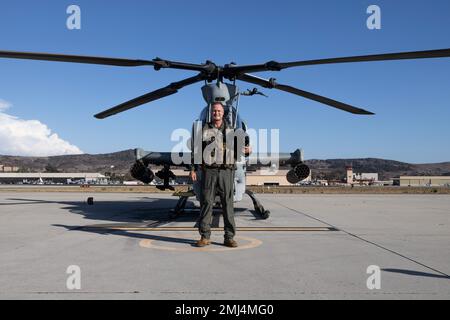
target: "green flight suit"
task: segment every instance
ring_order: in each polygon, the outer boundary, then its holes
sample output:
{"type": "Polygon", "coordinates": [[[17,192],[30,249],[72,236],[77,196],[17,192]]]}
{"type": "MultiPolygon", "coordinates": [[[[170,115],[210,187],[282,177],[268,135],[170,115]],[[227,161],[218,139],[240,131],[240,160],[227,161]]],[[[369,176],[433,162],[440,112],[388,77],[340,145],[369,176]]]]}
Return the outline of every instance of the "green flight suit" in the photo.
{"type": "MultiPolygon", "coordinates": [[[[234,192],[234,180],[235,164],[226,164],[225,155],[222,163],[205,163],[201,166],[202,174],[202,205],[199,220],[199,232],[202,237],[209,239],[211,234],[212,215],[213,207],[215,202],[216,194],[219,195],[222,207],[224,224],[225,239],[231,239],[235,236],[236,230],[234,218],[234,206],[233,202],[234,192]]],[[[228,129],[224,121],[222,125],[219,129],[222,133],[224,150],[226,143],[226,138],[225,130],[228,129]]],[[[203,141],[203,151],[215,139],[211,137],[211,141],[203,141]]],[[[202,131],[214,129],[213,124],[206,124],[202,131]]]]}

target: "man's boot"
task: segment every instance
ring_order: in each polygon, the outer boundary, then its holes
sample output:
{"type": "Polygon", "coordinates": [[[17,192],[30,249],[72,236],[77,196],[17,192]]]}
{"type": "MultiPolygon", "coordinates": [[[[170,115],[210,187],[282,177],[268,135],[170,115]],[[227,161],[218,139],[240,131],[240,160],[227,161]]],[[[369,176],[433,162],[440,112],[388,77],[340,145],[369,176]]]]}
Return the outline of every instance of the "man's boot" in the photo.
{"type": "Polygon", "coordinates": [[[199,247],[204,247],[211,244],[211,240],[203,237],[201,237],[201,239],[196,242],[196,246],[199,247]]]}
{"type": "Polygon", "coordinates": [[[224,245],[228,247],[232,247],[233,248],[238,247],[238,245],[236,241],[232,239],[225,239],[224,241],[224,245]]]}

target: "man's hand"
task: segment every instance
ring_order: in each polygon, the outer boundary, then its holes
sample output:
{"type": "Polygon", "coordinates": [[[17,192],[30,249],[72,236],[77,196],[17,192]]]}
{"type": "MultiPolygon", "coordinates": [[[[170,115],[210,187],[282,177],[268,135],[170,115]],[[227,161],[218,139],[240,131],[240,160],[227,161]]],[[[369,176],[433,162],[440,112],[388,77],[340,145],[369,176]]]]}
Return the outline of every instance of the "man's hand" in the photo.
{"type": "Polygon", "coordinates": [[[195,182],[197,181],[197,175],[195,171],[190,171],[190,174],[189,175],[192,181],[195,182]]]}

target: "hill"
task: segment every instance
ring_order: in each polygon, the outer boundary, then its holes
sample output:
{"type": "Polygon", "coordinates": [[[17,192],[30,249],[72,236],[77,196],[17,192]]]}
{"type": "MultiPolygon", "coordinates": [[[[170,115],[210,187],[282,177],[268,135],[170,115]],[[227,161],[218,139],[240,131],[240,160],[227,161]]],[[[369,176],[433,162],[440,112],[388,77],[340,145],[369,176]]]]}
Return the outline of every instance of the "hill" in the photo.
{"type": "Polygon", "coordinates": [[[94,155],[90,154],[68,155],[45,157],[2,156],[0,156],[0,164],[7,166],[15,166],[20,168],[20,172],[97,172],[102,173],[106,172],[123,173],[127,173],[134,160],[134,153],[132,149],[118,152],[105,154],[98,154],[94,155]]]}
{"type": "MultiPolygon", "coordinates": [[[[109,172],[117,174],[126,174],[134,161],[134,154],[132,149],[113,153],[101,154],[62,155],[64,156],[38,157],[8,156],[0,156],[0,165],[13,166],[19,167],[21,172],[97,172],[102,173],[109,172]]],[[[345,166],[352,165],[354,173],[367,172],[374,172],[379,173],[380,180],[386,180],[401,175],[450,175],[450,162],[422,164],[413,164],[390,160],[371,158],[366,158],[362,159],[329,159],[325,160],[313,159],[304,161],[312,170],[314,178],[341,179],[345,177],[345,166]]]]}

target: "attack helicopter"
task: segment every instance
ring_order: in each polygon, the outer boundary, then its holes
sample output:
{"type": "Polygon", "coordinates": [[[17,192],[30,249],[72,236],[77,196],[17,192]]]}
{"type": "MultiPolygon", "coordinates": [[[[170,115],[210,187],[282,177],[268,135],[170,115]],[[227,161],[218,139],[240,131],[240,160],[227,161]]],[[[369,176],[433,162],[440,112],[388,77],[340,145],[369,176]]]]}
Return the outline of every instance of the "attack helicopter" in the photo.
{"type": "MultiPolygon", "coordinates": [[[[240,96],[265,95],[256,88],[241,93],[235,82],[240,81],[253,84],[268,89],[275,89],[296,95],[357,115],[374,115],[370,111],[322,96],[288,85],[277,82],[275,78],[266,79],[252,75],[257,72],[274,71],[278,72],[288,68],[328,64],[415,59],[439,58],[450,57],[450,49],[433,50],[402,52],[296,61],[286,62],[269,61],[261,64],[245,65],[238,65],[232,62],[224,65],[218,65],[209,60],[202,64],[186,63],[157,58],[150,60],[137,60],[116,58],[58,54],[9,51],[0,51],[0,58],[26,59],[103,65],[127,67],[148,66],[153,67],[157,71],[164,69],[176,69],[197,72],[194,76],[171,83],[165,87],[155,90],[96,114],[96,118],[103,119],[150,102],[175,94],[182,88],[196,83],[203,82],[202,92],[206,105],[201,111],[199,118],[196,122],[205,123],[210,121],[212,104],[218,102],[224,104],[225,118],[229,125],[236,129],[247,130],[247,123],[240,117],[238,106],[240,96]]],[[[252,161],[247,157],[243,157],[236,162],[235,187],[234,201],[241,201],[245,192],[252,199],[255,211],[263,218],[268,218],[270,214],[250,190],[246,189],[245,182],[245,175],[250,163],[259,166],[273,165],[272,160],[276,160],[280,166],[291,166],[287,174],[287,180],[294,185],[309,176],[311,170],[303,161],[303,152],[299,149],[291,153],[271,154],[272,159],[258,157],[252,161]]],[[[176,154],[169,152],[148,152],[138,148],[135,152],[136,161],[130,169],[132,176],[146,183],[150,183],[156,176],[164,181],[160,189],[174,189],[170,185],[170,178],[174,180],[175,176],[170,169],[172,165],[191,167],[191,161],[187,161],[174,163],[173,159],[184,158],[185,154],[176,154]],[[154,174],[149,165],[163,166],[163,169],[154,174]]],[[[194,196],[201,201],[201,175],[190,191],[179,195],[179,200],[174,210],[175,217],[184,211],[188,197],[194,196]]]]}

